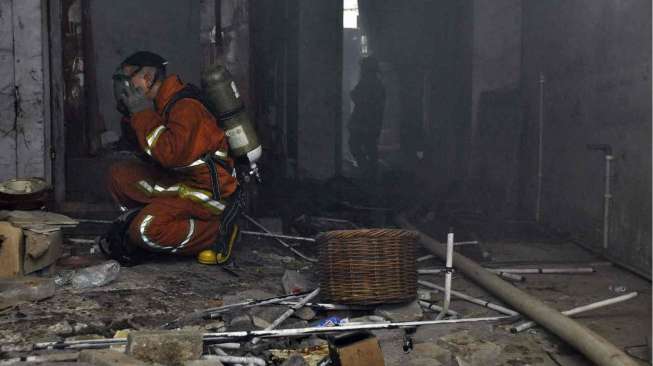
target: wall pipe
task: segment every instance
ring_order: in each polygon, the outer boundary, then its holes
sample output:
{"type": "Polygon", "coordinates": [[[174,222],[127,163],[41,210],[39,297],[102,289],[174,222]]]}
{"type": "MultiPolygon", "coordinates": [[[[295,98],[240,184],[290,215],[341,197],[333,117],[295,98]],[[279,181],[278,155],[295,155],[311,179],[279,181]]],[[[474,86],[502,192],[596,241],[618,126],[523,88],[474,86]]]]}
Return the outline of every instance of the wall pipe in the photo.
{"type": "Polygon", "coordinates": [[[607,251],[609,244],[609,233],[610,205],[612,197],[611,192],[611,161],[613,160],[612,149],[610,145],[606,144],[590,144],[586,147],[591,150],[598,150],[604,152],[605,164],[604,189],[603,220],[603,249],[607,251]]]}
{"type": "Polygon", "coordinates": [[[536,204],[535,221],[539,223],[541,218],[541,203],[542,189],[543,167],[543,138],[544,116],[544,92],[545,78],[543,73],[540,73],[539,82],[539,112],[538,120],[539,124],[538,133],[538,161],[537,184],[536,204]]]}
{"type": "MultiPolygon", "coordinates": [[[[473,261],[455,252],[456,267],[465,275],[482,287],[489,291],[521,313],[555,334],[585,355],[588,359],[601,366],[637,366],[638,364],[621,350],[601,336],[572,319],[568,318],[556,310],[530,295],[511,285],[485,269],[473,261]]],[[[403,215],[399,215],[396,221],[402,228],[417,231],[420,243],[426,248],[441,258],[446,258],[446,249],[443,244],[418,231],[403,215]]]]}

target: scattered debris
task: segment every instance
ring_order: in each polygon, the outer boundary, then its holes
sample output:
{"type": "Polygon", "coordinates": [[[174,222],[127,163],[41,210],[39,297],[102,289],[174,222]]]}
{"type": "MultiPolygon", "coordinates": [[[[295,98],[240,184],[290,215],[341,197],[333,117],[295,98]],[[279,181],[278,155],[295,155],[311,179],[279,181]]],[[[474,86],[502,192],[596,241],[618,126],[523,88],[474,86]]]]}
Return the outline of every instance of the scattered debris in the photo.
{"type": "Polygon", "coordinates": [[[292,270],[286,270],[283,275],[281,280],[284,291],[287,294],[296,294],[303,293],[314,287],[307,278],[298,271],[292,270]]]}
{"type": "Polygon", "coordinates": [[[0,310],[25,302],[37,301],[51,297],[55,294],[55,285],[53,280],[48,278],[32,277],[21,277],[17,278],[0,280],[0,310]]]}
{"type": "MultiPolygon", "coordinates": [[[[418,303],[427,310],[430,310],[438,312],[445,312],[444,308],[433,303],[427,302],[428,301],[419,300],[418,303]]],[[[454,317],[460,317],[459,313],[449,308],[449,309],[446,310],[446,314],[451,316],[454,317]]]]}
{"type": "Polygon", "coordinates": [[[63,321],[55,324],[47,328],[49,333],[50,332],[60,336],[68,336],[73,334],[74,330],[72,326],[68,321],[65,320],[63,321]]]}
{"type": "Polygon", "coordinates": [[[111,282],[117,278],[120,271],[120,265],[117,261],[109,260],[107,262],[97,265],[80,269],[72,276],[71,281],[73,288],[80,289],[103,286],[111,282]]]}
{"type": "MultiPolygon", "coordinates": [[[[300,300],[297,304],[292,306],[275,320],[269,326],[264,329],[267,330],[275,329],[275,328],[289,317],[297,310],[302,307],[318,295],[320,291],[320,288],[317,288],[300,300]]],[[[252,339],[252,343],[255,344],[259,342],[259,338],[252,339]]]]}
{"type": "Polygon", "coordinates": [[[327,342],[323,341],[323,343],[319,345],[297,349],[271,349],[270,352],[272,356],[272,361],[287,366],[299,366],[303,365],[310,366],[317,366],[320,362],[329,357],[329,348],[327,342]]]}
{"type": "Polygon", "coordinates": [[[35,226],[40,227],[44,225],[59,227],[72,227],[77,226],[79,222],[70,218],[70,217],[60,214],[51,212],[36,210],[28,211],[14,210],[12,211],[0,211],[0,219],[7,221],[18,227],[22,228],[35,226]]]}
{"type": "Polygon", "coordinates": [[[593,273],[597,271],[591,267],[579,267],[577,268],[494,268],[490,270],[498,273],[525,274],[578,274],[593,273]]]}
{"type": "Polygon", "coordinates": [[[411,365],[419,366],[448,365],[455,365],[454,355],[450,351],[443,348],[434,343],[417,343],[413,345],[411,365]]]}
{"type": "Polygon", "coordinates": [[[219,361],[223,363],[236,364],[241,364],[261,366],[266,366],[266,362],[262,359],[257,357],[241,357],[221,355],[208,355],[203,357],[204,360],[219,361]]]}
{"type": "Polygon", "coordinates": [[[99,366],[115,366],[119,365],[124,366],[145,366],[148,364],[139,360],[124,353],[111,350],[82,350],[79,356],[79,361],[88,363],[99,366]]]}
{"type": "Polygon", "coordinates": [[[187,360],[196,360],[201,357],[203,350],[203,344],[202,333],[191,331],[137,331],[129,333],[126,353],[142,361],[166,364],[177,364],[187,360]]]}
{"type": "Polygon", "coordinates": [[[306,321],[310,321],[316,317],[316,312],[308,306],[305,306],[300,308],[295,311],[294,316],[298,318],[306,321]]]}
{"type": "MultiPolygon", "coordinates": [[[[281,239],[277,237],[273,238],[279,243],[290,250],[292,252],[297,255],[303,259],[313,263],[317,262],[317,259],[307,256],[302,253],[281,239]]],[[[243,217],[253,224],[255,226],[266,233],[272,234],[270,231],[254,219],[248,215],[243,213],[243,217]]]]}
{"type": "Polygon", "coordinates": [[[402,304],[390,304],[378,306],[374,311],[375,315],[380,316],[391,321],[396,322],[416,321],[423,319],[423,311],[417,300],[411,302],[402,304]]]}
{"type": "MultiPolygon", "coordinates": [[[[567,316],[570,316],[614,304],[629,300],[637,296],[639,294],[636,292],[631,292],[631,293],[617,297],[612,298],[604,300],[590,304],[578,307],[563,312],[561,313],[567,316]]],[[[528,321],[511,327],[511,332],[516,333],[529,329],[537,324],[532,321],[528,321]]]]}
{"type": "Polygon", "coordinates": [[[627,287],[625,286],[611,286],[613,285],[609,286],[609,290],[616,293],[624,293],[627,291],[627,287]]]}
{"type": "Polygon", "coordinates": [[[384,358],[377,338],[369,332],[356,332],[336,336],[329,342],[329,351],[332,357],[332,362],[337,365],[347,366],[364,365],[384,365],[384,358]]]}

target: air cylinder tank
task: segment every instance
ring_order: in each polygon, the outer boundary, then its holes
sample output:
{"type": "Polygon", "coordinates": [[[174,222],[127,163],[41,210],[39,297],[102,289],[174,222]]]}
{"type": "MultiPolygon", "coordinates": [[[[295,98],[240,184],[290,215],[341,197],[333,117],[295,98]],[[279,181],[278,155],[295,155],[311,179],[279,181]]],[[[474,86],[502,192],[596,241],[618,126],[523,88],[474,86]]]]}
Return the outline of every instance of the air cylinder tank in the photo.
{"type": "Polygon", "coordinates": [[[246,110],[240,94],[231,74],[223,65],[217,64],[208,68],[202,75],[201,81],[203,90],[210,108],[216,115],[227,137],[230,148],[230,155],[235,158],[247,158],[253,173],[258,174],[256,163],[262,155],[262,148],[260,144],[254,127],[246,110]]]}

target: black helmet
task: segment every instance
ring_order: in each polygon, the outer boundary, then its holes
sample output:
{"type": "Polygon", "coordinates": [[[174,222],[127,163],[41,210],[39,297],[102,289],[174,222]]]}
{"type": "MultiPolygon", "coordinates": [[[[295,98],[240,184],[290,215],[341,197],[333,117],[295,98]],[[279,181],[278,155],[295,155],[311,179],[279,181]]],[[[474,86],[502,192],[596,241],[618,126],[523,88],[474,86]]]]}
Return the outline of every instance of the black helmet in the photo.
{"type": "Polygon", "coordinates": [[[168,61],[161,56],[157,54],[147,51],[139,51],[124,59],[121,64],[122,66],[129,65],[143,67],[148,67],[165,68],[168,63],[168,61]]]}
{"type": "Polygon", "coordinates": [[[119,67],[123,67],[127,65],[136,66],[137,68],[132,75],[138,72],[144,67],[155,67],[156,69],[155,80],[163,80],[166,76],[166,66],[169,62],[161,56],[152,52],[146,51],[139,51],[124,59],[119,67]]]}

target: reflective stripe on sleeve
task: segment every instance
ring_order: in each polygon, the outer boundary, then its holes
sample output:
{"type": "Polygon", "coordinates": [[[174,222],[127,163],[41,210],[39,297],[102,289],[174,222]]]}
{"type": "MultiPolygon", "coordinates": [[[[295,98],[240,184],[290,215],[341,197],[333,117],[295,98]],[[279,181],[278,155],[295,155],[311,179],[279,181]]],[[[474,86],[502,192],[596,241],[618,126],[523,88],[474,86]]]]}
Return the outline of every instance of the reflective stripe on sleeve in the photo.
{"type": "MultiPolygon", "coordinates": [[[[205,164],[205,162],[203,159],[200,159],[196,160],[190,164],[185,166],[174,168],[177,169],[185,169],[194,167],[199,166],[205,164]]],[[[228,157],[228,153],[224,151],[219,150],[213,153],[213,154],[216,158],[221,159],[225,159],[228,157]]]]}
{"type": "Polygon", "coordinates": [[[151,156],[152,155],[151,151],[154,147],[157,141],[161,134],[165,131],[166,127],[164,125],[160,125],[150,132],[146,137],[147,148],[145,150],[146,153],[151,156]]]}

